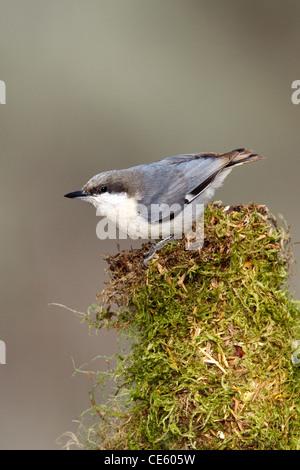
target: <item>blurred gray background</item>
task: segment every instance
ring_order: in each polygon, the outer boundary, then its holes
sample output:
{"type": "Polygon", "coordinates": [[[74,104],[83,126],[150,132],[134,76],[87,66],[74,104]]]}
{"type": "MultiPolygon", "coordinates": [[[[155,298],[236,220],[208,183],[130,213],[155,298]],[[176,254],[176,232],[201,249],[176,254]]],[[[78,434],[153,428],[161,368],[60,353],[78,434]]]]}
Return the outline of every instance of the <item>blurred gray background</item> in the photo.
{"type": "MultiPolygon", "coordinates": [[[[77,425],[73,420],[90,405],[88,392],[92,385],[86,374],[74,374],[73,359],[77,368],[87,362],[87,369],[107,367],[105,360],[91,361],[97,355],[113,354],[116,350],[115,334],[104,332],[89,337],[87,326],[66,310],[48,304],[54,301],[83,312],[95,301],[97,292],[102,291],[106,265],[101,253],[117,251],[116,242],[100,241],[96,236],[97,218],[93,207],[63,198],[64,193],[79,189],[95,173],[153,161],[172,155],[207,151],[222,152],[245,146],[266,156],[266,160],[233,171],[214,198],[228,204],[253,202],[266,204],[274,214],[282,213],[290,225],[293,241],[300,241],[299,192],[300,107],[291,103],[292,82],[300,78],[299,48],[300,38],[300,4],[298,0],[150,0],[0,0],[0,79],[5,81],[7,89],[6,105],[0,105],[1,179],[1,296],[0,339],[6,342],[8,364],[0,366],[0,449],[60,449],[56,439],[66,431],[76,431],[77,425]]],[[[292,280],[292,288],[300,298],[300,277],[297,273],[292,280]]],[[[299,262],[300,246],[295,245],[294,253],[299,262]]]]}

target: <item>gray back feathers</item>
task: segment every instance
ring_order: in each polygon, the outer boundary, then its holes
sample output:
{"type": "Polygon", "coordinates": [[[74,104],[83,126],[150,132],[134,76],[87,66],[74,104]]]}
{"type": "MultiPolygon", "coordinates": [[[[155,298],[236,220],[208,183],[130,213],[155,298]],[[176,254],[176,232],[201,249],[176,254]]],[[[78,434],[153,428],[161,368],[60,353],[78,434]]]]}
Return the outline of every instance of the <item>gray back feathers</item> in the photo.
{"type": "Polygon", "coordinates": [[[262,159],[262,155],[254,154],[251,150],[240,148],[224,154],[209,153],[180,155],[171,157],[152,163],[136,166],[128,169],[108,171],[95,176],[84,186],[83,190],[88,194],[100,194],[105,186],[110,193],[126,192],[130,196],[137,198],[137,202],[146,206],[150,215],[151,204],[164,204],[170,206],[175,203],[182,207],[194,201],[205,204],[216,188],[221,185],[224,179],[234,166],[252,162],[262,159]]]}

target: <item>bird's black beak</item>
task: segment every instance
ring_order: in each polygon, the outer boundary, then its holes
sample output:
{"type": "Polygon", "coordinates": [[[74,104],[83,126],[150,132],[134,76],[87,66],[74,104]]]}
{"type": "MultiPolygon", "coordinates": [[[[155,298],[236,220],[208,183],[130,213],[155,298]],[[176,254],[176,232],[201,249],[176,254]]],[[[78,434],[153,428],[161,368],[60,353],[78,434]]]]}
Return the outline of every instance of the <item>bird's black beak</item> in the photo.
{"type": "Polygon", "coordinates": [[[64,195],[64,197],[71,198],[81,198],[88,197],[88,195],[81,190],[73,192],[71,192],[67,194],[64,195]]]}

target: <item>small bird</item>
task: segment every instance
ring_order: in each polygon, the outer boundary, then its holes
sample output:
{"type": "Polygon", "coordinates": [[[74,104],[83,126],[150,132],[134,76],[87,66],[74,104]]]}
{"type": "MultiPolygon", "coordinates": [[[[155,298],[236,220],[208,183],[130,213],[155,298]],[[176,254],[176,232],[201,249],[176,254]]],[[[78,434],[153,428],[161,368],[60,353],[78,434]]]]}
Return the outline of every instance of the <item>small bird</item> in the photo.
{"type": "Polygon", "coordinates": [[[203,213],[204,209],[196,210],[204,206],[231,171],[234,166],[257,161],[264,157],[245,148],[239,148],[223,154],[213,153],[187,154],[170,157],[151,163],[143,164],[126,169],[106,171],[94,176],[85,184],[81,190],[65,194],[66,198],[76,198],[91,203],[96,207],[98,215],[104,216],[132,238],[155,239],[162,238],[144,256],[143,266],[147,267],[148,261],[153,258],[154,254],[167,243],[175,238],[180,237],[190,229],[203,213]]]}

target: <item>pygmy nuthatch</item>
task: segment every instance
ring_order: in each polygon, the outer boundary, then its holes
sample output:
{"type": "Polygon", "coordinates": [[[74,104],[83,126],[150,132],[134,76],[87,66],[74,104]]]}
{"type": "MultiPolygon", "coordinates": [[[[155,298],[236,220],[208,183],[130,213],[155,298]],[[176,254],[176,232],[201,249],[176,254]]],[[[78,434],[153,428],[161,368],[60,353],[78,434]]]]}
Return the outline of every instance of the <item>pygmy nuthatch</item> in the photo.
{"type": "Polygon", "coordinates": [[[195,209],[202,207],[213,195],[216,188],[220,187],[233,167],[264,158],[248,149],[240,148],[224,154],[211,153],[189,154],[174,156],[152,163],[135,166],[127,169],[106,171],[94,176],[83,186],[82,190],[69,193],[64,197],[81,199],[93,204],[97,210],[97,214],[106,217],[132,238],[156,239],[163,238],[160,242],[153,246],[144,261],[144,266],[165,243],[186,233],[204,212],[195,209]]]}

